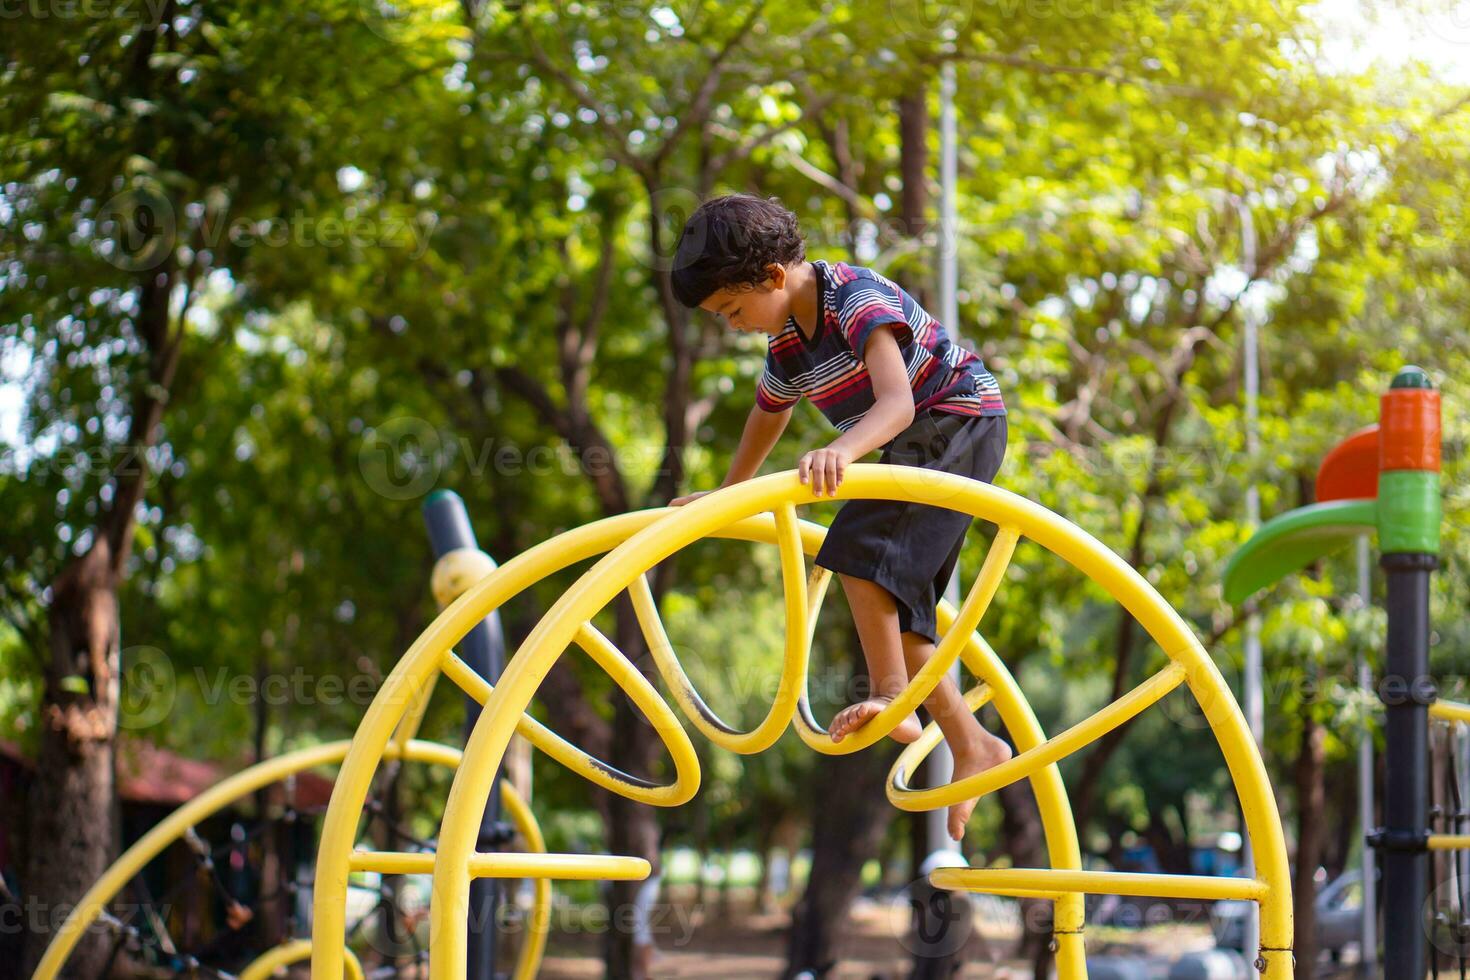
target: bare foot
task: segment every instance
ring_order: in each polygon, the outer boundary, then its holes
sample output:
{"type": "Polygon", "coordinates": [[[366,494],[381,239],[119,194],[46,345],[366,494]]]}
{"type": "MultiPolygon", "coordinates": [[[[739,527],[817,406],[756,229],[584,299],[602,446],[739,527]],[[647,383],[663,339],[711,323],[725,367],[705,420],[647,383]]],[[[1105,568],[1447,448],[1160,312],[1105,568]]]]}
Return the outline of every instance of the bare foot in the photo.
{"type": "MultiPolygon", "coordinates": [[[[957,781],[995,767],[1009,760],[1012,756],[1012,750],[1006,742],[982,728],[980,738],[966,750],[952,745],[954,760],[953,780],[957,781]]],[[[971,799],[953,805],[949,808],[948,821],[949,834],[953,840],[959,841],[963,838],[966,825],[978,801],[971,799]]]]}
{"type": "MultiPolygon", "coordinates": [[[[882,698],[871,698],[852,705],[839,712],[829,727],[829,733],[834,742],[839,742],[845,737],[863,726],[890,704],[892,699],[882,698]]],[[[889,733],[889,737],[900,743],[911,743],[917,740],[922,733],[922,728],[916,715],[911,713],[889,733]]]]}

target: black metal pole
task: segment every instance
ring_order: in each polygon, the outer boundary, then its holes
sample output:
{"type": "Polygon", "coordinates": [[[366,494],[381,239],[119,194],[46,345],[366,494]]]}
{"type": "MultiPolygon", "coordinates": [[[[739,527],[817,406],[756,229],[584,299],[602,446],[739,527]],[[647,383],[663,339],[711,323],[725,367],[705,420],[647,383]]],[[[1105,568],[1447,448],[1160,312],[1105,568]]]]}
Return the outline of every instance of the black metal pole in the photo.
{"type": "MultiPolygon", "coordinates": [[[[494,980],[496,959],[497,880],[484,878],[472,881],[470,893],[466,980],[494,980]]],[[[422,507],[435,559],[457,549],[477,549],[477,542],[463,500],[454,491],[440,490],[430,495],[422,507]]],[[[456,648],[456,652],[468,665],[492,684],[498,681],[504,665],[504,640],[498,613],[492,613],[469,633],[456,648]]],[[[490,851],[502,846],[499,773],[497,773],[482,819],[478,843],[479,851],[490,851]]],[[[469,738],[481,712],[480,704],[466,694],[465,739],[469,738]]]]}
{"type": "Polygon", "coordinates": [[[1385,977],[1422,980],[1426,971],[1425,903],[1429,898],[1429,858],[1425,845],[1428,823],[1428,705],[1435,699],[1435,686],[1429,672],[1429,593],[1431,573],[1438,564],[1434,554],[1383,554],[1381,564],[1386,573],[1387,597],[1386,673],[1379,691],[1385,706],[1386,729],[1383,852],[1385,977]]]}
{"type": "Polygon", "coordinates": [[[1429,790],[1428,708],[1437,695],[1430,669],[1430,589],[1432,572],[1438,567],[1442,513],[1440,498],[1441,441],[1439,396],[1427,374],[1417,367],[1402,368],[1381,400],[1379,435],[1378,530],[1386,581],[1387,635],[1385,673],[1379,693],[1385,707],[1385,763],[1384,826],[1378,841],[1383,850],[1385,976],[1394,980],[1424,980],[1433,913],[1427,846],[1429,790]]]}

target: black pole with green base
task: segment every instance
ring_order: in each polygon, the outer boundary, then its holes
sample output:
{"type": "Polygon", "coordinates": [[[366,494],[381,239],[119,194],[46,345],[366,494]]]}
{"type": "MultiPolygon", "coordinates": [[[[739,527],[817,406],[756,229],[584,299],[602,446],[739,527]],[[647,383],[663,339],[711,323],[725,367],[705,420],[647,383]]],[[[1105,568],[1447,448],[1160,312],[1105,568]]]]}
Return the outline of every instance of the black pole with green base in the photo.
{"type": "Polygon", "coordinates": [[[1379,425],[1351,435],[1325,458],[1317,478],[1318,503],[1277,516],[1263,526],[1230,558],[1223,581],[1225,599],[1235,605],[1366,534],[1377,534],[1386,582],[1387,626],[1385,668],[1377,689],[1386,710],[1384,826],[1369,834],[1369,843],[1382,850],[1384,975],[1391,980],[1424,980],[1429,933],[1424,914],[1430,905],[1427,846],[1429,789],[1428,710],[1437,693],[1429,670],[1431,573],[1438,567],[1441,525],[1439,396],[1424,370],[1407,366],[1398,373],[1382,399],[1379,425]]]}

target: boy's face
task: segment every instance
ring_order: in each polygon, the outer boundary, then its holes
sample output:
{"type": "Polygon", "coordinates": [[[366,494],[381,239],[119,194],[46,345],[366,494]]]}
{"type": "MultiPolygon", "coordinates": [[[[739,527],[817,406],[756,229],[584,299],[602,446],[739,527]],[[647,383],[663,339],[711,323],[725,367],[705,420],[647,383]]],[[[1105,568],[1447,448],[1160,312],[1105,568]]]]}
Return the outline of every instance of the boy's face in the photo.
{"type": "Polygon", "coordinates": [[[729,327],[743,333],[762,333],[772,335],[780,333],[791,313],[790,297],[786,288],[788,282],[785,268],[777,264],[767,266],[770,277],[757,285],[722,288],[709,296],[699,307],[723,318],[729,327]]]}

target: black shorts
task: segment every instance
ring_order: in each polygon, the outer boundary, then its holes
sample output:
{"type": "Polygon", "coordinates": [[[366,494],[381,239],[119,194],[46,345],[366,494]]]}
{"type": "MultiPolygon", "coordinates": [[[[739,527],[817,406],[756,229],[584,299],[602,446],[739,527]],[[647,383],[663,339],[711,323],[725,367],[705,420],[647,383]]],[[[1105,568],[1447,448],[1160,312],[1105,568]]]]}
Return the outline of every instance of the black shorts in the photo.
{"type": "MultiPolygon", "coordinates": [[[[901,631],[917,633],[937,643],[936,606],[953,572],[972,518],[969,514],[940,507],[898,501],[863,499],[848,501],[837,513],[814,563],[837,573],[875,582],[894,595],[901,631]]],[[[880,463],[937,469],[990,483],[1000,468],[1007,442],[1006,416],[972,416],[926,411],[884,448],[880,463]]]]}

